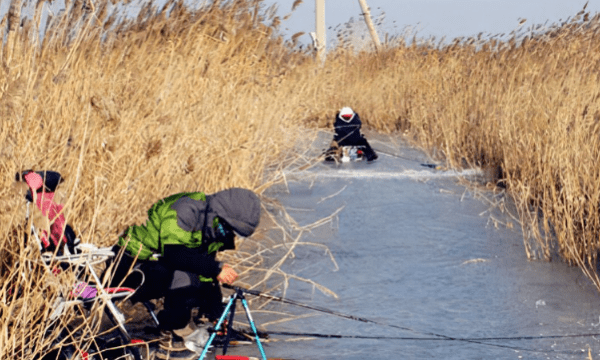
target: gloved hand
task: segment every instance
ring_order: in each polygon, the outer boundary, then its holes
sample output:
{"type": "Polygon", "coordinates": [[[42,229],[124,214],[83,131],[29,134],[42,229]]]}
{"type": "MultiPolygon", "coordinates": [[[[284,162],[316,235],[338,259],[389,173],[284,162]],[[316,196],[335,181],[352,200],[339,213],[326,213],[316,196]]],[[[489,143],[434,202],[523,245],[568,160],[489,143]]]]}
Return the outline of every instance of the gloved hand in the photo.
{"type": "Polygon", "coordinates": [[[238,277],[238,275],[233,268],[231,268],[228,264],[224,264],[220,273],[217,277],[217,281],[228,284],[232,284],[238,277]]]}

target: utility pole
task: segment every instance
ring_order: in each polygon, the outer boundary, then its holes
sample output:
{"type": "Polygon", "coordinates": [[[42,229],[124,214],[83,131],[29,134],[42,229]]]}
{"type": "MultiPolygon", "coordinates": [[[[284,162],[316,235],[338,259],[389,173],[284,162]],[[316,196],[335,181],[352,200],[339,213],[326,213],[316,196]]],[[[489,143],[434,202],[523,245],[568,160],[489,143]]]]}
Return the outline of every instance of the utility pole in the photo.
{"type": "Polygon", "coordinates": [[[364,15],[364,18],[368,29],[375,45],[376,50],[379,52],[381,48],[381,43],[380,43],[378,35],[371,19],[370,10],[366,2],[366,0],[358,0],[364,15]]]}
{"type": "Polygon", "coordinates": [[[316,35],[313,33],[311,33],[313,40],[314,45],[317,51],[317,58],[321,61],[325,61],[326,45],[326,35],[325,12],[325,0],[315,0],[315,15],[316,35]]]}

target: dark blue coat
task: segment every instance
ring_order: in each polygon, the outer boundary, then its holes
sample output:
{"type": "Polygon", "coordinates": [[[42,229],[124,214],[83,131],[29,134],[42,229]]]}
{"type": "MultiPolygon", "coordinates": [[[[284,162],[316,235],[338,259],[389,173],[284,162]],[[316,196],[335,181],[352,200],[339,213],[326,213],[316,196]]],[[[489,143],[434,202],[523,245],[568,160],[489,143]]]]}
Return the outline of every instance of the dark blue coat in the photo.
{"type": "Polygon", "coordinates": [[[335,132],[334,139],[338,144],[340,146],[350,146],[363,145],[364,139],[360,131],[362,123],[358,114],[359,113],[355,113],[353,117],[350,121],[346,121],[340,116],[338,111],[334,124],[334,128],[335,132]]]}

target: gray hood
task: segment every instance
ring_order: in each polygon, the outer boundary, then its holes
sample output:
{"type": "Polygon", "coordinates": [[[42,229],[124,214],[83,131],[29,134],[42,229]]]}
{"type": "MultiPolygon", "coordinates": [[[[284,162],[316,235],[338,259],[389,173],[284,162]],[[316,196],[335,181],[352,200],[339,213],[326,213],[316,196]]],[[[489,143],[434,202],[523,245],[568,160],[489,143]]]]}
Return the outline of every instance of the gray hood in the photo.
{"type": "Polygon", "coordinates": [[[232,227],[235,232],[244,237],[250,236],[255,230],[259,223],[261,211],[261,205],[258,196],[253,192],[249,190],[241,188],[231,188],[207,196],[208,209],[210,222],[215,215],[225,220],[232,227]]]}

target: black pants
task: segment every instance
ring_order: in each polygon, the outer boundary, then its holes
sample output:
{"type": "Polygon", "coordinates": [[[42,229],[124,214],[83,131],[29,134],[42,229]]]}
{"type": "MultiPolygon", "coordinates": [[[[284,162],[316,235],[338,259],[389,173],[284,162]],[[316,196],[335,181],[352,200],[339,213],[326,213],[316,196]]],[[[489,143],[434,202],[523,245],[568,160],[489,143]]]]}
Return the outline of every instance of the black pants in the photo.
{"type": "MultiPolygon", "coordinates": [[[[131,298],[132,302],[143,302],[164,297],[164,309],[157,316],[162,330],[170,330],[184,328],[191,318],[191,311],[194,307],[199,309],[199,315],[204,315],[211,321],[219,318],[224,309],[220,284],[200,281],[198,275],[188,272],[175,270],[166,266],[159,261],[138,261],[134,266],[133,262],[134,258],[124,253],[121,259],[113,271],[113,276],[110,283],[111,287],[119,286],[138,288],[131,298]],[[143,273],[143,280],[140,273],[127,274],[132,266],[143,273]]],[[[114,250],[117,254],[121,247],[115,246],[114,250]]]]}
{"type": "Polygon", "coordinates": [[[198,308],[199,314],[206,316],[209,320],[213,321],[219,318],[224,310],[224,305],[222,301],[222,292],[219,284],[211,282],[203,282],[199,281],[198,276],[187,272],[175,271],[173,284],[179,279],[184,278],[190,280],[190,284],[169,289],[165,295],[164,308],[157,316],[159,320],[161,328],[166,330],[183,328],[189,322],[192,308],[198,308]]]}
{"type": "Polygon", "coordinates": [[[365,137],[361,135],[362,136],[353,137],[349,139],[345,139],[341,141],[339,145],[342,146],[364,146],[365,148],[365,156],[369,159],[375,154],[374,150],[373,150],[365,137]]]}

